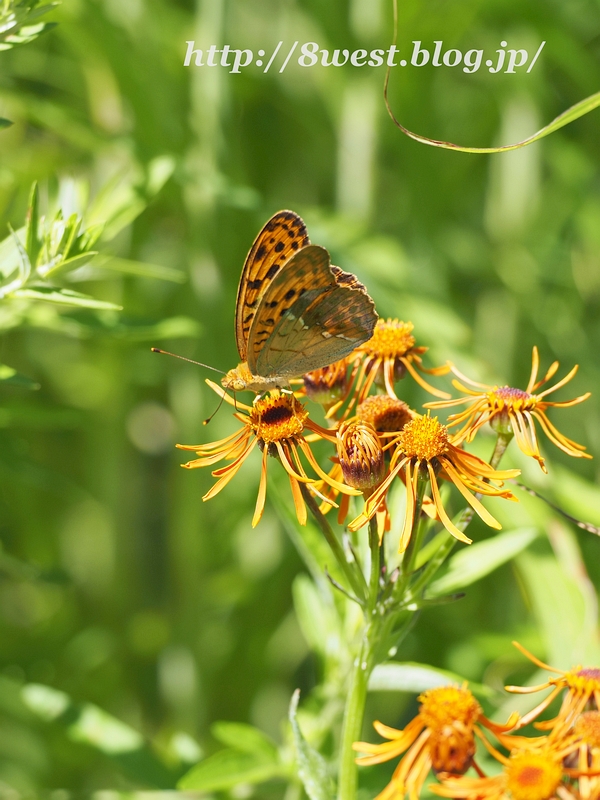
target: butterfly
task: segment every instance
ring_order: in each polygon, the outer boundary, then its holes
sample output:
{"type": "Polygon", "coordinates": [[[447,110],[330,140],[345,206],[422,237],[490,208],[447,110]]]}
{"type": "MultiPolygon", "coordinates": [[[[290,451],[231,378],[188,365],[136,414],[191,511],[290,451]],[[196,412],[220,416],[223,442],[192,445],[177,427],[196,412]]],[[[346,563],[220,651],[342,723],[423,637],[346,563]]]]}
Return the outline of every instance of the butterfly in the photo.
{"type": "Polygon", "coordinates": [[[235,325],[236,341],[241,363],[227,372],[221,383],[224,387],[235,391],[250,390],[261,394],[271,389],[287,387],[291,379],[338,361],[348,355],[358,346],[371,338],[378,318],[373,301],[357,277],[331,264],[329,253],[325,248],[311,244],[303,220],[292,211],[282,210],[269,219],[257,236],[245,260],[237,295],[235,325]]]}

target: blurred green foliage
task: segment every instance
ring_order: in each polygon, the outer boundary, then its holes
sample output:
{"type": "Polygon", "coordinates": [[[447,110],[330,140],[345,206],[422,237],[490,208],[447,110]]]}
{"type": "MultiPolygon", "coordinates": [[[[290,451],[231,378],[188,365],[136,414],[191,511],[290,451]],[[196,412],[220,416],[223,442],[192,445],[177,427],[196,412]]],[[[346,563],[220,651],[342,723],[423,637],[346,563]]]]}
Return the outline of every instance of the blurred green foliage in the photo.
{"type": "MultiPolygon", "coordinates": [[[[328,721],[340,713],[343,654],[338,615],[321,570],[331,561],[313,529],[299,533],[286,516],[287,488],[255,531],[249,526],[258,482],[258,459],[251,460],[226,490],[205,506],[200,499],[213,480],[208,474],[184,472],[173,444],[216,440],[234,429],[230,414],[222,409],[207,429],[201,423],[217,404],[199,368],[150,354],[149,345],[159,345],[226,370],[237,363],[233,330],[235,291],[244,257],[259,227],[278,208],[290,207],[305,217],[312,240],[329,248],[335,262],[365,280],[381,314],[412,320],[432,366],[451,358],[473,378],[526,385],[533,343],[541,349],[542,369],[557,357],[565,371],[578,362],[581,370],[560,399],[592,390],[592,398],[576,410],[556,411],[552,418],[565,434],[600,453],[600,202],[598,111],[523,151],[490,157],[435,151],[402,137],[386,116],[382,100],[383,69],[287,67],[286,73],[183,67],[186,41],[271,51],[278,41],[317,41],[324,48],[388,47],[392,34],[387,0],[267,0],[66,0],[49,17],[57,26],[43,37],[0,53],[0,115],[15,123],[1,132],[0,213],[11,270],[37,269],[36,286],[73,256],[84,259],[55,280],[60,289],[94,298],[97,308],[56,306],[31,295],[0,300],[1,362],[36,393],[7,380],[0,385],[0,641],[0,795],[30,796],[61,789],[82,797],[104,789],[169,788],[202,756],[230,744],[217,719],[254,724],[282,748],[277,756],[262,754],[275,775],[287,775],[291,733],[283,730],[293,689],[300,686],[304,700],[324,673],[331,696],[312,697],[299,722],[309,742],[327,751],[328,721]],[[33,182],[39,182],[38,222],[22,232],[33,182]],[[98,243],[76,239],[98,222],[105,223],[98,243]],[[308,591],[303,557],[318,583],[308,591]],[[65,254],[66,231],[79,245],[65,254]]],[[[413,131],[462,143],[484,145],[521,139],[600,86],[600,9],[596,1],[402,0],[399,39],[406,52],[413,40],[461,48],[546,45],[543,58],[529,76],[429,68],[393,72],[389,97],[398,117],[413,131]]],[[[523,495],[520,508],[493,509],[507,528],[535,528],[541,535],[511,563],[467,587],[463,601],[424,610],[397,659],[434,665],[494,688],[527,677],[530,671],[508,643],[515,637],[560,668],[596,653],[596,598],[580,558],[580,546],[593,582],[600,580],[597,538],[560,525],[539,502],[523,495]]],[[[507,461],[522,467],[525,481],[591,522],[600,523],[597,461],[574,461],[543,442],[551,466],[548,478],[512,450],[507,461]]],[[[414,707],[413,694],[375,691],[368,712],[400,726],[414,707]]],[[[370,795],[383,785],[386,765],[361,776],[370,795]]],[[[274,776],[260,796],[281,796],[284,784],[274,776]]],[[[418,406],[427,398],[407,382],[405,399],[418,406]]],[[[483,525],[473,524],[475,540],[491,536],[483,525]]],[[[30,14],[44,9],[30,2],[15,5],[30,14]]]]}

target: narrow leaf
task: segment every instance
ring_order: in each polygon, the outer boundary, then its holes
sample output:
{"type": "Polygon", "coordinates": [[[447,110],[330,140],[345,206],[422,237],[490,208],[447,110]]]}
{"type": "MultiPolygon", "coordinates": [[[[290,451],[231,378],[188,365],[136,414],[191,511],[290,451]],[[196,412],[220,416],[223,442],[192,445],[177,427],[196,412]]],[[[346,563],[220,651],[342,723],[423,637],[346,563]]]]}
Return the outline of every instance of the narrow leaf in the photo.
{"type": "Polygon", "coordinates": [[[117,764],[122,771],[137,783],[162,788],[173,788],[175,781],[173,773],[162,763],[148,746],[139,732],[95,705],[87,703],[82,706],[75,704],[67,694],[50,687],[39,684],[26,684],[21,690],[21,697],[26,707],[44,721],[61,725],[70,739],[82,743],[103,753],[117,764]]]}
{"type": "Polygon", "coordinates": [[[97,253],[97,251],[90,251],[72,257],[68,259],[59,261],[56,265],[48,265],[45,271],[42,267],[38,269],[38,273],[45,277],[54,278],[67,272],[71,272],[89,262],[97,253]]]}
{"type": "Polygon", "coordinates": [[[472,545],[457,552],[448,562],[448,572],[430,585],[427,593],[433,597],[454,592],[459,589],[470,585],[509,561],[526,548],[538,535],[538,530],[531,528],[524,528],[498,534],[487,540],[472,545]]]}
{"type": "Polygon", "coordinates": [[[37,182],[34,182],[31,191],[29,200],[26,224],[25,244],[25,248],[28,254],[30,263],[35,265],[41,246],[41,241],[38,236],[39,226],[39,194],[37,182]]]}
{"type": "Polygon", "coordinates": [[[66,711],[70,704],[70,699],[67,694],[50,687],[39,684],[26,684],[21,691],[21,696],[26,706],[38,716],[48,722],[53,721],[58,718],[66,711]]]}
{"type": "Polygon", "coordinates": [[[176,165],[175,160],[171,155],[163,155],[155,158],[148,164],[148,173],[146,185],[146,192],[151,197],[157,194],[173,173],[176,165]]]}
{"type": "Polygon", "coordinates": [[[569,669],[574,663],[595,664],[600,660],[600,645],[597,627],[597,600],[595,588],[588,575],[579,550],[575,533],[563,526],[554,524],[549,538],[555,553],[526,552],[520,555],[516,563],[524,585],[532,611],[535,617],[546,647],[544,657],[553,666],[559,669],[569,669]]]}
{"type": "Polygon", "coordinates": [[[52,287],[38,287],[27,289],[19,289],[11,293],[10,297],[42,301],[77,307],[96,309],[100,309],[121,310],[122,307],[109,302],[97,300],[95,298],[66,289],[59,289],[52,287]]]}
{"type": "Polygon", "coordinates": [[[452,603],[464,597],[464,593],[463,592],[431,598],[420,598],[415,600],[400,604],[400,607],[410,611],[414,611],[425,608],[452,603]]]}
{"type": "Polygon", "coordinates": [[[28,377],[19,373],[13,368],[8,365],[0,364],[0,381],[4,383],[34,390],[40,389],[40,384],[28,377]]]}
{"type": "Polygon", "coordinates": [[[250,725],[242,723],[223,721],[218,721],[212,725],[211,730],[214,737],[222,743],[230,747],[246,753],[262,754],[271,758],[276,758],[277,748],[273,741],[258,729],[250,725]]]}
{"type": "Polygon", "coordinates": [[[325,655],[327,648],[328,636],[327,611],[324,607],[318,591],[312,581],[305,574],[300,574],[294,579],[292,590],[295,614],[303,635],[311,649],[316,652],[325,655]]]}
{"type": "Polygon", "coordinates": [[[143,746],[143,738],[140,733],[96,706],[87,703],[82,709],[77,719],[69,728],[69,732],[72,739],[87,743],[108,754],[124,753],[137,750],[143,746]]]}
{"type": "Polygon", "coordinates": [[[268,759],[263,755],[227,749],[220,751],[197,764],[178,781],[177,788],[184,791],[213,791],[226,790],[243,783],[257,784],[285,774],[283,767],[274,759],[268,759]]]}
{"type": "Polygon", "coordinates": [[[25,284],[31,274],[32,266],[27,252],[18,236],[9,224],[9,229],[15,245],[18,255],[19,277],[21,284],[25,284]]]}
{"type": "Polygon", "coordinates": [[[334,793],[331,779],[328,774],[327,764],[324,758],[313,748],[307,743],[300,729],[297,719],[297,709],[301,690],[297,689],[292,696],[289,711],[289,719],[291,724],[296,755],[297,770],[306,792],[310,800],[332,800],[334,793]]]}
{"type": "Polygon", "coordinates": [[[15,123],[5,118],[1,118],[0,116],[0,129],[6,128],[11,126],[15,123]]]}
{"type": "Polygon", "coordinates": [[[114,257],[106,255],[102,255],[94,259],[94,266],[100,268],[112,270],[128,274],[180,283],[186,282],[187,276],[183,271],[159,265],[138,261],[114,257]]]}
{"type": "MultiPolygon", "coordinates": [[[[430,138],[413,132],[400,123],[391,108],[388,95],[391,69],[388,65],[384,82],[384,101],[388,114],[396,127],[404,134],[419,143],[443,149],[453,150],[458,152],[488,154],[505,152],[516,150],[538,141],[588,113],[600,106],[600,92],[596,92],[571,106],[542,128],[527,138],[515,143],[493,147],[472,147],[459,145],[451,142],[430,138]]],[[[393,0],[394,18],[394,36],[393,45],[397,44],[398,18],[397,0],[393,0]]]]}
{"type": "MultiPolygon", "coordinates": [[[[447,671],[434,668],[427,665],[411,662],[388,662],[376,666],[371,675],[368,686],[369,691],[400,691],[417,693],[436,687],[463,683],[465,679],[457,674],[447,671]]],[[[469,688],[478,696],[489,697],[495,694],[491,688],[480,684],[469,682],[469,688]]]]}

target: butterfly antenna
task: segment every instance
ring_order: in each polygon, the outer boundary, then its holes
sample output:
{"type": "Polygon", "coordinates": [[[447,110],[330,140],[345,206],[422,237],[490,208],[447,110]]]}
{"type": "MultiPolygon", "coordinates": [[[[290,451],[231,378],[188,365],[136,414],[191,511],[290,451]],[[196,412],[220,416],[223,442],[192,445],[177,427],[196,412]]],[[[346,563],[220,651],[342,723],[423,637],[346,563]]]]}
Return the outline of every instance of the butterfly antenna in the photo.
{"type": "Polygon", "coordinates": [[[209,417],[204,420],[203,421],[203,425],[208,425],[215,415],[217,414],[221,407],[225,397],[225,394],[223,394],[215,410],[209,417]]]}
{"type": "Polygon", "coordinates": [[[555,504],[532,489],[517,481],[513,481],[520,489],[544,502],[555,511],[578,527],[600,537],[600,527],[596,526],[592,524],[578,519],[572,516],[555,504]]]}
{"type": "Polygon", "coordinates": [[[224,375],[226,374],[225,372],[212,366],[206,364],[202,362],[196,361],[186,357],[163,350],[158,348],[152,347],[151,351],[156,353],[165,354],[185,361],[192,364],[200,366],[224,375]]]}

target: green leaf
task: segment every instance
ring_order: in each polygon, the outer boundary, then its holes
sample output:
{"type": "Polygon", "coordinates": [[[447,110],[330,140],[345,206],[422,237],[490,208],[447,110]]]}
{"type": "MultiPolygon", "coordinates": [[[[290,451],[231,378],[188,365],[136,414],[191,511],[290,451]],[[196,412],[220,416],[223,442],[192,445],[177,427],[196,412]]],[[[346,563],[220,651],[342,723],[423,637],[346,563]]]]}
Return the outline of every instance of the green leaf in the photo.
{"type": "Polygon", "coordinates": [[[69,726],[70,737],[74,740],[87,743],[107,754],[125,753],[137,750],[143,746],[143,738],[140,733],[96,706],[87,704],[82,707],[81,712],[75,722],[69,726]]]}
{"type": "Polygon", "coordinates": [[[450,593],[469,585],[482,578],[513,558],[526,548],[538,535],[538,531],[533,528],[523,528],[512,531],[495,535],[489,539],[472,545],[459,551],[449,560],[447,573],[431,584],[428,590],[428,595],[434,597],[450,593]]]}
{"type": "Polygon", "coordinates": [[[4,278],[9,277],[18,267],[18,249],[15,240],[16,236],[22,244],[25,242],[26,230],[24,225],[23,227],[15,231],[13,235],[6,236],[0,243],[0,275],[4,278]]]}
{"type": "Polygon", "coordinates": [[[111,758],[131,779],[146,786],[150,785],[159,788],[173,788],[175,781],[174,775],[157,757],[145,742],[143,736],[137,731],[93,704],[87,703],[81,706],[75,704],[67,694],[51,687],[39,684],[27,684],[21,688],[21,697],[26,707],[45,722],[61,724],[70,739],[89,746],[111,758]]]}
{"type": "Polygon", "coordinates": [[[147,172],[146,191],[149,197],[152,197],[158,193],[174,172],[176,164],[175,159],[169,155],[155,157],[148,165],[147,172]]]}
{"type": "Polygon", "coordinates": [[[0,364],[0,381],[13,385],[34,390],[40,389],[40,384],[26,376],[19,373],[13,368],[7,365],[0,364]]]}
{"type": "MultiPolygon", "coordinates": [[[[572,105],[546,125],[536,132],[524,139],[514,143],[492,147],[473,147],[460,145],[452,142],[430,138],[414,132],[405,127],[396,117],[391,107],[388,95],[390,68],[388,67],[383,93],[385,106],[390,118],[397,128],[405,135],[419,143],[439,148],[460,152],[486,154],[506,152],[516,150],[538,141],[559,129],[587,114],[600,106],[600,92],[595,93],[572,105]]],[[[394,16],[394,44],[396,44],[398,35],[398,0],[393,0],[394,16]]],[[[532,67],[535,60],[547,42],[543,41],[528,70],[532,67]]]]}
{"type": "Polygon", "coordinates": [[[545,657],[552,666],[561,669],[568,669],[575,663],[597,664],[600,659],[600,645],[597,628],[597,599],[595,589],[588,575],[579,551],[575,534],[564,526],[555,523],[552,528],[551,543],[555,553],[523,553],[518,557],[517,566],[546,646],[545,657]]]}
{"type": "Polygon", "coordinates": [[[201,326],[197,321],[187,317],[179,316],[165,319],[153,324],[136,324],[130,321],[125,323],[117,322],[109,329],[113,336],[130,341],[143,342],[157,342],[163,340],[182,338],[198,338],[201,332],[201,326]]]}
{"type": "Polygon", "coordinates": [[[600,489],[597,484],[591,482],[559,465],[553,465],[553,492],[561,506],[577,518],[591,523],[600,524],[600,489]]]}
{"type": "Polygon", "coordinates": [[[454,594],[439,596],[431,598],[419,598],[414,600],[399,604],[399,607],[411,611],[415,611],[420,609],[443,605],[455,602],[465,596],[463,592],[459,592],[454,594]]]}
{"type": "MultiPolygon", "coordinates": [[[[463,677],[451,672],[434,668],[428,665],[412,662],[386,662],[375,667],[370,677],[368,687],[369,691],[400,691],[417,693],[441,686],[461,684],[465,681],[463,677]]],[[[485,685],[469,682],[469,687],[474,694],[481,697],[490,697],[495,695],[494,691],[485,685]]]]}
{"type": "Polygon", "coordinates": [[[21,696],[26,706],[39,717],[48,722],[56,720],[65,713],[70,704],[70,699],[68,695],[53,688],[44,685],[31,683],[24,686],[21,691],[21,696]]]}
{"type": "Polygon", "coordinates": [[[39,227],[39,194],[37,182],[33,183],[30,195],[25,230],[25,248],[28,254],[30,263],[35,265],[42,243],[38,235],[39,227]]]}
{"type": "Polygon", "coordinates": [[[281,777],[286,774],[284,769],[276,759],[255,753],[243,752],[228,749],[220,751],[197,764],[178,781],[177,788],[184,791],[211,791],[226,790],[243,783],[261,783],[276,777],[281,777]]]}
{"type": "Polygon", "coordinates": [[[300,574],[293,580],[292,591],[295,611],[297,620],[303,635],[311,649],[324,656],[327,649],[328,635],[330,626],[327,619],[329,610],[325,609],[317,589],[311,580],[305,574],[300,574]]]}
{"type": "Polygon", "coordinates": [[[60,260],[57,264],[51,266],[45,271],[39,269],[38,271],[46,278],[50,277],[54,278],[67,272],[72,271],[84,265],[94,258],[97,254],[97,251],[88,251],[64,260],[60,260]]]}
{"type": "Polygon", "coordinates": [[[32,265],[27,252],[16,233],[9,224],[9,230],[15,246],[18,257],[19,279],[22,284],[26,283],[32,271],[32,265]]]}
{"type": "Polygon", "coordinates": [[[296,754],[296,762],[298,774],[310,800],[332,800],[334,792],[326,761],[318,752],[307,743],[300,729],[297,719],[297,709],[301,690],[297,689],[292,696],[289,711],[289,718],[292,729],[293,738],[296,754]]]}
{"type": "Polygon", "coordinates": [[[92,297],[69,290],[52,287],[48,287],[36,286],[35,288],[19,289],[9,295],[9,297],[42,301],[61,304],[78,307],[94,309],[100,309],[121,310],[122,307],[112,303],[98,300],[92,297]]]}
{"type": "Polygon", "coordinates": [[[0,117],[0,129],[9,127],[13,125],[14,123],[10,120],[3,118],[0,117]]]}
{"type": "Polygon", "coordinates": [[[187,279],[186,273],[180,270],[154,264],[115,257],[108,255],[101,255],[94,259],[93,266],[138,276],[169,281],[176,283],[185,283],[187,279]]]}
{"type": "Polygon", "coordinates": [[[277,749],[275,743],[261,731],[253,726],[243,723],[224,721],[218,721],[211,726],[211,732],[216,739],[227,746],[246,753],[262,754],[271,758],[277,758],[277,749]]]}
{"type": "Polygon", "coordinates": [[[38,6],[38,0],[5,0],[0,10],[0,50],[10,49],[16,45],[32,41],[40,35],[54,27],[57,23],[39,23],[35,22],[38,18],[57,7],[59,3],[52,3],[42,6],[38,6]]]}

